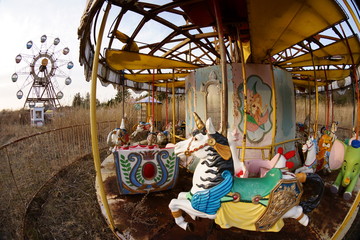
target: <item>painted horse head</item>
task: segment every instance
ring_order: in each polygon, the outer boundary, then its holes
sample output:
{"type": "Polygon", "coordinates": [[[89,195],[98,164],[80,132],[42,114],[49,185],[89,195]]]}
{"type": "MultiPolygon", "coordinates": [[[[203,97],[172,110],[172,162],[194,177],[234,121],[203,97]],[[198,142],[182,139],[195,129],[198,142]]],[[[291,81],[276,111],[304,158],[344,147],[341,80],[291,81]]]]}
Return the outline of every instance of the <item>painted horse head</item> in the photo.
{"type": "Polygon", "coordinates": [[[316,141],[313,136],[310,135],[305,143],[302,147],[303,154],[304,152],[305,154],[305,152],[313,150],[317,146],[316,141]]]}
{"type": "MultiPolygon", "coordinates": [[[[231,153],[229,145],[227,138],[222,135],[216,131],[214,127],[210,117],[206,122],[206,127],[200,118],[195,112],[194,117],[196,124],[197,128],[192,133],[192,137],[180,142],[175,145],[175,153],[180,159],[181,164],[186,167],[190,170],[194,170],[197,164],[199,159],[203,159],[207,157],[209,148],[216,148],[223,157],[227,159],[227,160],[231,158],[231,153]],[[191,169],[189,169],[189,165],[193,165],[191,164],[196,165],[191,169]],[[197,162],[194,164],[192,163],[197,162]]],[[[235,172],[232,168],[231,173],[235,172]]]]}

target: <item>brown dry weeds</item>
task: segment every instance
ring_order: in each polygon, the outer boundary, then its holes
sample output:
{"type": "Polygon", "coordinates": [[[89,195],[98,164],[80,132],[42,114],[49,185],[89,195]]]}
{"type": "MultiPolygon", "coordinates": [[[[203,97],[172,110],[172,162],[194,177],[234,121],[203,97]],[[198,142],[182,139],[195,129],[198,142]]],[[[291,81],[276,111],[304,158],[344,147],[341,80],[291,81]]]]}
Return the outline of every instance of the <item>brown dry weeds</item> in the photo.
{"type": "Polygon", "coordinates": [[[29,207],[26,215],[24,227],[26,239],[117,239],[111,231],[102,216],[96,196],[94,184],[95,184],[95,173],[93,165],[92,157],[89,155],[78,160],[68,167],[62,170],[43,187],[34,198],[29,207]]]}

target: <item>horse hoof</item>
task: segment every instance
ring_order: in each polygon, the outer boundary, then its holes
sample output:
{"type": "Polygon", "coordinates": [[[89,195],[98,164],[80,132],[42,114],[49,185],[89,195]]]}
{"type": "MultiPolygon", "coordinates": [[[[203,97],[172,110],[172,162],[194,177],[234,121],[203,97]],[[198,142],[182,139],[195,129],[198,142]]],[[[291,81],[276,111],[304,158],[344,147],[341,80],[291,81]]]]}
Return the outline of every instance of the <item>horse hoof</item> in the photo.
{"type": "Polygon", "coordinates": [[[346,192],[343,194],[343,198],[348,201],[349,200],[351,199],[352,195],[350,192],[346,192]]]}
{"type": "Polygon", "coordinates": [[[330,191],[335,194],[338,192],[338,187],[334,185],[333,184],[330,188],[330,191]]]}
{"type": "Polygon", "coordinates": [[[186,231],[193,232],[194,230],[194,225],[192,223],[188,223],[186,229],[186,231]]]}

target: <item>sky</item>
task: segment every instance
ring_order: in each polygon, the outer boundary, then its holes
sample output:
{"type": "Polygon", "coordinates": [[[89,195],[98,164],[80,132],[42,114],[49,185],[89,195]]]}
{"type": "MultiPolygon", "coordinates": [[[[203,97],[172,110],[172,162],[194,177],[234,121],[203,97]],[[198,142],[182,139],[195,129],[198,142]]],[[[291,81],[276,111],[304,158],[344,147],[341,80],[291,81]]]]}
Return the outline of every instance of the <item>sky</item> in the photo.
{"type": "MultiPolygon", "coordinates": [[[[17,91],[22,87],[25,77],[20,77],[16,83],[12,82],[11,77],[14,72],[19,71],[19,64],[16,64],[15,57],[19,54],[29,53],[26,44],[30,39],[37,47],[41,46],[40,37],[45,34],[49,39],[59,37],[61,47],[69,46],[70,52],[63,60],[70,60],[74,63],[74,67],[66,72],[73,81],[68,87],[64,83],[64,78],[56,78],[60,89],[64,93],[64,97],[60,101],[61,106],[71,105],[74,95],[78,93],[85,97],[86,93],[90,91],[90,84],[84,80],[83,68],[79,63],[79,41],[77,35],[77,30],[80,24],[80,20],[86,6],[86,0],[64,0],[60,1],[48,0],[0,0],[0,30],[1,34],[0,43],[1,54],[0,61],[0,110],[15,110],[23,108],[27,93],[24,90],[24,97],[19,100],[16,96],[17,91]]],[[[116,95],[116,90],[110,85],[104,88],[98,81],[97,88],[97,98],[102,102],[106,101],[112,98],[116,95]]]]}

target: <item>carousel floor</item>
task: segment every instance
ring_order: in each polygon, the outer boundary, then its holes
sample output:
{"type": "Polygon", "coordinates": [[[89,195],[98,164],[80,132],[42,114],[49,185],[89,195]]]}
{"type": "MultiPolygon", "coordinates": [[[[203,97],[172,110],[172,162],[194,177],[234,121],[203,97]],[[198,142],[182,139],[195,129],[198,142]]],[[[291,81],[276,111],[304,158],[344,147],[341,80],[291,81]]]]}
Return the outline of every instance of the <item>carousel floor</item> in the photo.
{"type": "MultiPolygon", "coordinates": [[[[174,221],[168,206],[171,199],[176,198],[179,192],[190,190],[192,174],[180,167],[179,176],[176,186],[171,190],[155,193],[150,193],[146,195],[120,195],[117,186],[116,174],[113,156],[109,155],[102,163],[102,171],[104,186],[107,197],[114,221],[119,233],[118,237],[124,239],[154,239],[158,240],[165,239],[180,240],[195,239],[205,239],[209,240],[216,239],[311,239],[331,239],[343,222],[360,188],[359,183],[353,194],[353,197],[348,201],[343,200],[342,195],[338,194],[333,195],[330,191],[330,186],[337,176],[337,171],[327,175],[321,175],[325,182],[325,192],[322,200],[318,208],[308,214],[310,221],[309,225],[305,227],[293,219],[284,219],[285,225],[281,231],[276,233],[270,233],[247,231],[234,228],[228,229],[221,229],[215,224],[213,220],[205,219],[194,221],[184,213],[185,220],[194,224],[194,232],[189,232],[185,231],[176,225],[174,221]]],[[[311,190],[311,186],[304,185],[304,198],[311,190]]],[[[341,233],[338,239],[342,239],[345,233],[341,233]]],[[[354,218],[346,224],[350,226],[354,218]]],[[[101,206],[100,198],[98,194],[98,198],[101,206]]],[[[342,231],[346,233],[346,228],[342,231]]],[[[104,217],[107,217],[104,212],[104,217]]]]}

